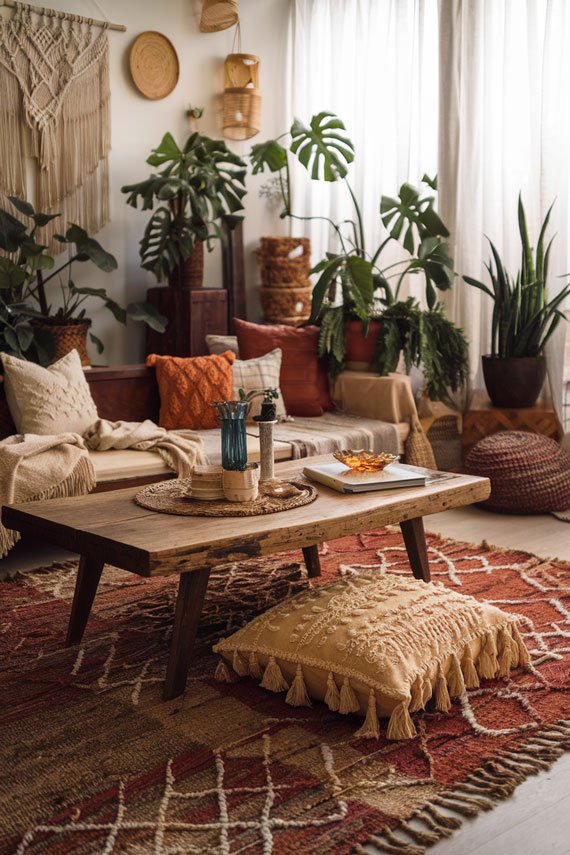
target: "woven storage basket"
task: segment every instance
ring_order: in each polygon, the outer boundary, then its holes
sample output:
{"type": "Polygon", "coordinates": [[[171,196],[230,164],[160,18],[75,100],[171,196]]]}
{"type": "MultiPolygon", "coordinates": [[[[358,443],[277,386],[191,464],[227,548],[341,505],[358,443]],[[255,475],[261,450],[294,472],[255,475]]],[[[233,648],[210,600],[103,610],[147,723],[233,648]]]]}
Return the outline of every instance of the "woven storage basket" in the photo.
{"type": "Polygon", "coordinates": [[[437,469],[437,466],[433,450],[429,441],[417,416],[413,415],[411,419],[410,428],[410,432],[405,443],[405,456],[407,464],[432,469],[437,469]]]}
{"type": "Polygon", "coordinates": [[[465,467],[468,474],[488,477],[491,482],[491,497],[483,504],[490,509],[503,513],[534,514],[570,508],[570,456],[553,439],[529,432],[517,431],[498,432],[478,442],[467,456],[465,467]]]}
{"type": "Polygon", "coordinates": [[[238,23],[239,19],[238,0],[203,0],[202,5],[202,10],[200,22],[200,30],[203,32],[214,32],[226,29],[238,23]]]}
{"type": "Polygon", "coordinates": [[[287,318],[287,323],[306,320],[310,315],[312,289],[310,282],[306,287],[274,288],[261,288],[260,296],[265,318],[268,321],[277,323],[282,322],[287,318]]]}
{"type": "Polygon", "coordinates": [[[435,457],[438,469],[453,472],[462,471],[462,437],[458,427],[458,417],[453,415],[439,416],[426,433],[435,457]]]}
{"type": "Polygon", "coordinates": [[[260,246],[261,255],[276,256],[287,256],[292,251],[296,250],[299,246],[303,247],[304,253],[310,259],[311,244],[310,246],[310,239],[306,238],[292,237],[266,237],[261,237],[260,246]]]}
{"type": "Polygon", "coordinates": [[[56,324],[46,324],[38,323],[33,326],[51,333],[55,341],[55,352],[53,357],[53,361],[60,359],[74,349],[78,352],[82,366],[90,366],[90,360],[87,351],[87,334],[92,320],[85,320],[67,324],[58,325],[56,324]]]}
{"type": "Polygon", "coordinates": [[[224,136],[230,139],[239,140],[247,139],[257,134],[260,129],[261,101],[261,94],[258,89],[248,88],[229,88],[224,90],[223,99],[222,124],[224,136]]]}
{"type": "Polygon", "coordinates": [[[270,287],[275,284],[282,285],[287,283],[292,284],[305,284],[310,268],[309,257],[303,257],[296,259],[290,260],[280,257],[270,257],[262,255],[259,261],[260,271],[263,285],[270,287]]]}

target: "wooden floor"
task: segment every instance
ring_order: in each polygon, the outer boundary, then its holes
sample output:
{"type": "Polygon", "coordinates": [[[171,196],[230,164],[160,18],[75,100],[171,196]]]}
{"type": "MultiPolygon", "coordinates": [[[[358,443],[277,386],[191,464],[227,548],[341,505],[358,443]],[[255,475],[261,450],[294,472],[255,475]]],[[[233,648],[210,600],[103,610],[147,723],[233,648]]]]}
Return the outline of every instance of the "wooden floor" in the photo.
{"type": "MultiPolygon", "coordinates": [[[[473,820],[465,819],[463,825],[450,839],[441,841],[429,850],[429,855],[530,855],[570,855],[570,754],[566,754],[548,771],[529,779],[519,787],[511,798],[501,803],[491,812],[482,814],[473,820]]],[[[548,516],[514,517],[492,514],[473,508],[465,508],[426,517],[426,529],[460,540],[478,543],[484,540],[495,545],[523,549],[546,558],[557,558],[570,561],[570,524],[561,522],[548,516]]],[[[37,544],[17,547],[8,558],[0,562],[0,575],[72,557],[69,553],[37,544]]],[[[370,846],[369,852],[378,851],[370,846]]]]}

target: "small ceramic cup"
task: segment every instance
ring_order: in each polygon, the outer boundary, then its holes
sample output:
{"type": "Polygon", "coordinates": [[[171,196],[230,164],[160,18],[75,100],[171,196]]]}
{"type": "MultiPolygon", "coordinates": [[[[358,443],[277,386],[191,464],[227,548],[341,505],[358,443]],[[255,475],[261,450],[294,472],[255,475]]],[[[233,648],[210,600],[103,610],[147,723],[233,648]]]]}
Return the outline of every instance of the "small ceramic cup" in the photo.
{"type": "Polygon", "coordinates": [[[238,502],[252,501],[256,499],[258,495],[259,469],[257,464],[250,464],[244,471],[232,470],[224,470],[222,478],[223,488],[225,498],[229,501],[238,502]]]}

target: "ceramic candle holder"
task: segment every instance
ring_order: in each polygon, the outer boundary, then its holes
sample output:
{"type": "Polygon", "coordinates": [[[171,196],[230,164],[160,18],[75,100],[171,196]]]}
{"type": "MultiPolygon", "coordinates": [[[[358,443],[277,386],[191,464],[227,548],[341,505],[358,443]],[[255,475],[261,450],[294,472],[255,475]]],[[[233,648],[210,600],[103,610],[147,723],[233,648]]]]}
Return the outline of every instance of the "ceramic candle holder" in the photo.
{"type": "Polygon", "coordinates": [[[233,470],[224,470],[222,477],[223,490],[226,500],[233,502],[246,502],[253,501],[258,497],[259,469],[257,464],[250,464],[243,471],[233,470]]]}

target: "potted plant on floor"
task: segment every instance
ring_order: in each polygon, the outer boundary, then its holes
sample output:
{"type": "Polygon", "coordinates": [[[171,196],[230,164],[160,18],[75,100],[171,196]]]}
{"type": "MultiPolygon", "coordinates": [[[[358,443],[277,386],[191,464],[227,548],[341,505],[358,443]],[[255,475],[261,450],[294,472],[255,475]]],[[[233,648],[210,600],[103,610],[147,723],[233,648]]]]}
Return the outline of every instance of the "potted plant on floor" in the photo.
{"type": "Polygon", "coordinates": [[[427,392],[433,399],[445,400],[467,380],[467,344],[463,332],[447,319],[437,292],[450,289],[455,276],[446,241],[448,231],[433,207],[435,182],[424,176],[424,187],[421,191],[408,184],[402,185],[397,198],[381,196],[379,211],[388,235],[370,252],[366,246],[362,216],[359,204],[347,178],[348,168],[354,157],[354,148],[340,119],[332,114],[324,112],[313,116],[308,127],[296,119],[287,135],[252,147],[253,174],[267,170],[278,175],[284,207],[282,215],[298,219],[323,219],[329,223],[337,245],[311,272],[320,275],[313,291],[311,321],[320,323],[320,350],[329,357],[329,368],[333,375],[343,369],[347,358],[347,348],[355,334],[360,347],[359,357],[365,356],[383,375],[394,369],[402,351],[408,368],[421,364],[425,375],[427,392]],[[315,180],[344,181],[354,209],[354,218],[335,223],[326,217],[299,217],[293,213],[289,175],[289,159],[295,156],[315,180]],[[400,294],[405,277],[418,274],[424,277],[427,309],[422,309],[416,299],[400,300],[400,294]],[[381,254],[392,241],[398,241],[407,253],[403,261],[381,266],[381,254]]]}
{"type": "Polygon", "coordinates": [[[541,391],[546,375],[545,347],[561,320],[566,319],[561,307],[570,293],[569,283],[548,302],[547,297],[547,284],[552,238],[545,247],[546,234],[552,207],[548,211],[542,225],[534,253],[529,238],[525,212],[521,196],[518,197],[518,225],[522,252],[521,267],[514,277],[508,273],[494,244],[489,241],[493,258],[486,265],[491,281],[491,287],[469,276],[462,277],[468,284],[479,289],[493,300],[491,343],[491,354],[481,356],[485,384],[491,401],[498,407],[523,408],[533,406],[541,391]]]}
{"type": "MultiPolygon", "coordinates": [[[[28,222],[28,226],[5,209],[0,209],[0,248],[6,255],[0,257],[0,349],[19,357],[46,364],[75,348],[79,351],[82,364],[89,364],[86,347],[87,334],[92,321],[86,317],[85,302],[92,297],[100,299],[118,321],[125,324],[128,318],[144,322],[158,330],[164,330],[166,319],[145,302],[131,303],[125,309],[110,297],[104,288],[78,287],[72,279],[73,265],[91,262],[100,270],[108,273],[118,267],[114,257],[77,225],[70,224],[64,234],[55,234],[55,240],[71,250],[58,267],[54,258],[37,238],[38,229],[59,216],[37,213],[31,204],[15,197],[9,197],[11,204],[28,222]],[[52,285],[59,284],[59,307],[54,307],[49,296],[52,285]]],[[[101,354],[104,345],[98,337],[91,333],[90,338],[101,354]]]]}
{"type": "Polygon", "coordinates": [[[170,285],[176,287],[201,287],[203,279],[203,248],[205,242],[209,251],[213,248],[212,241],[217,238],[224,239],[220,221],[222,217],[231,229],[244,218],[236,212],[243,210],[242,200],[246,193],[245,184],[246,166],[239,156],[230,151],[224,142],[193,132],[181,148],[170,133],[166,133],[158,147],[153,150],[147,160],[148,165],[161,169],[141,182],[122,187],[122,192],[127,194],[127,203],[136,209],[140,205],[143,210],[153,210],[140,244],[141,267],[152,272],[160,284],[167,278],[170,285]]]}

